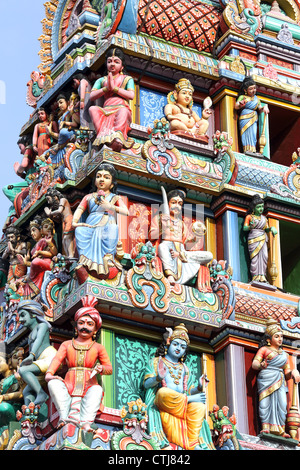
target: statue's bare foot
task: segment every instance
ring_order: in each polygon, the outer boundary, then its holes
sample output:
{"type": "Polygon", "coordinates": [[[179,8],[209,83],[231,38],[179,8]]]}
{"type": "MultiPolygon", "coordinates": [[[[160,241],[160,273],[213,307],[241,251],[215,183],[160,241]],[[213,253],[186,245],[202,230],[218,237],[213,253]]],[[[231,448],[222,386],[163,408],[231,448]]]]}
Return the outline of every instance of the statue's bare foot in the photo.
{"type": "Polygon", "coordinates": [[[44,403],[48,400],[49,396],[48,397],[47,393],[42,390],[37,394],[35,401],[34,399],[34,404],[36,405],[44,403]]]}

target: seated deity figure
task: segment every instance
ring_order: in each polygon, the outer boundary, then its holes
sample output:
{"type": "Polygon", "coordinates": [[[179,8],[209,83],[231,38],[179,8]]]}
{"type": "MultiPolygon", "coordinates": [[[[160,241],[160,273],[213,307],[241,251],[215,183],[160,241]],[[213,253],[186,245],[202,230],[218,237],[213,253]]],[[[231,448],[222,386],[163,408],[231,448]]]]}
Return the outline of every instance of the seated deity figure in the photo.
{"type": "Polygon", "coordinates": [[[67,144],[73,139],[75,138],[75,130],[80,126],[80,122],[79,99],[78,95],[74,93],[69,100],[65,94],[59,94],[56,100],[58,108],[58,129],[55,129],[52,121],[49,126],[45,126],[50,137],[57,140],[57,144],[52,146],[49,150],[51,158],[52,164],[56,167],[62,164],[64,159],[67,144]]]}
{"type": "Polygon", "coordinates": [[[93,104],[89,109],[89,113],[96,132],[96,138],[93,144],[96,147],[106,144],[114,150],[119,152],[123,148],[130,149],[134,143],[133,139],[128,138],[128,134],[132,120],[132,114],[129,103],[134,97],[134,82],[132,78],[126,74],[124,69],[125,61],[125,57],[121,49],[112,46],[107,52],[106,57],[107,75],[98,79],[95,83],[91,91],[90,100],[93,104]],[[99,98],[103,99],[103,106],[96,106],[94,102],[100,99],[99,98]]]}
{"type": "Polygon", "coordinates": [[[1,258],[9,260],[9,267],[7,281],[8,287],[14,291],[18,290],[18,283],[23,279],[27,272],[27,267],[22,258],[28,256],[29,249],[28,244],[24,241],[22,239],[20,230],[17,227],[11,226],[6,230],[7,241],[8,239],[7,247],[4,252],[1,258]]]}
{"type": "Polygon", "coordinates": [[[164,213],[156,216],[152,219],[149,235],[150,240],[159,241],[157,254],[162,263],[164,273],[171,285],[178,284],[185,284],[197,275],[197,282],[196,287],[200,292],[211,291],[208,268],[205,265],[213,259],[213,254],[208,251],[185,250],[185,243],[192,239],[199,239],[203,238],[206,228],[202,222],[195,222],[192,227],[192,234],[190,234],[187,226],[182,219],[182,211],[185,198],[185,193],[181,190],[171,190],[167,196],[163,187],[162,188],[164,203],[164,213]]]}
{"type": "Polygon", "coordinates": [[[49,334],[51,326],[45,318],[42,306],[36,300],[21,300],[18,304],[17,311],[20,323],[29,329],[30,333],[28,338],[29,350],[29,354],[21,363],[18,372],[26,385],[23,391],[24,404],[27,405],[32,402],[36,405],[45,403],[49,397],[43,389],[45,374],[52,360],[56,353],[56,349],[50,344],[50,339],[49,334]]]}
{"type": "MultiPolygon", "coordinates": [[[[34,171],[33,167],[35,158],[33,144],[31,135],[26,135],[21,137],[17,142],[20,152],[23,157],[21,163],[15,162],[14,165],[14,169],[16,173],[19,177],[23,178],[28,185],[29,183],[27,179],[30,174],[34,171]]],[[[20,190],[18,185],[15,189],[20,191],[23,188],[22,185],[20,190]]],[[[26,183],[23,183],[23,186],[26,187],[26,183]]]]}
{"type": "Polygon", "coordinates": [[[117,223],[117,214],[128,215],[128,210],[120,197],[115,194],[115,190],[117,182],[116,177],[116,171],[112,165],[107,163],[102,163],[98,168],[94,181],[94,191],[84,197],[74,213],[73,220],[73,225],[75,232],[76,245],[79,256],[79,261],[76,269],[77,277],[82,280],[86,278],[85,273],[91,272],[97,277],[108,277],[110,269],[121,270],[122,268],[117,259],[118,255],[119,229],[117,223]],[[85,222],[81,221],[82,216],[87,216],[85,222]]]}
{"type": "Polygon", "coordinates": [[[3,377],[0,381],[0,427],[8,425],[10,421],[16,421],[16,413],[20,406],[23,396],[22,392],[23,388],[23,382],[18,377],[17,370],[24,356],[24,349],[21,347],[17,347],[12,353],[7,356],[0,352],[0,374],[3,377]]]}
{"type": "Polygon", "coordinates": [[[24,265],[30,267],[29,274],[24,278],[23,293],[21,297],[29,299],[35,297],[41,290],[44,278],[45,272],[51,270],[53,265],[52,257],[57,256],[58,252],[54,238],[55,231],[54,226],[54,222],[48,218],[41,218],[37,216],[30,222],[30,233],[32,238],[35,243],[30,253],[26,257],[18,256],[19,260],[23,262],[24,265]]]}
{"type": "Polygon", "coordinates": [[[146,369],[143,385],[146,390],[145,401],[148,408],[149,421],[148,430],[156,438],[162,448],[167,448],[171,442],[186,450],[214,449],[212,442],[208,424],[205,419],[206,407],[206,401],[205,388],[208,381],[205,375],[200,376],[197,386],[190,385],[190,371],[185,362],[188,347],[190,343],[188,332],[183,323],[170,330],[166,341],[158,348],[155,358],[150,361],[146,369]]]}
{"type": "Polygon", "coordinates": [[[187,134],[193,135],[194,137],[206,135],[209,125],[208,120],[212,113],[211,107],[212,103],[210,98],[208,97],[204,100],[203,105],[202,117],[200,118],[198,114],[193,110],[193,97],[194,89],[189,80],[185,79],[180,79],[178,83],[175,86],[175,90],[168,94],[168,103],[164,109],[164,113],[170,124],[170,129],[171,133],[182,135],[187,134]]]}
{"type": "Polygon", "coordinates": [[[59,415],[58,429],[68,423],[72,423],[88,432],[94,432],[92,426],[98,411],[104,409],[101,403],[103,396],[103,389],[98,383],[97,378],[97,374],[106,375],[112,375],[112,366],[105,348],[95,340],[97,333],[101,327],[102,321],[99,313],[95,307],[97,299],[91,296],[86,296],[82,299],[83,307],[76,312],[74,319],[76,324],[77,336],[71,340],[63,342],[52,361],[45,377],[48,384],[49,392],[58,411],[59,415]],[[55,374],[66,359],[68,367],[68,371],[64,379],[60,376],[55,374]]]}

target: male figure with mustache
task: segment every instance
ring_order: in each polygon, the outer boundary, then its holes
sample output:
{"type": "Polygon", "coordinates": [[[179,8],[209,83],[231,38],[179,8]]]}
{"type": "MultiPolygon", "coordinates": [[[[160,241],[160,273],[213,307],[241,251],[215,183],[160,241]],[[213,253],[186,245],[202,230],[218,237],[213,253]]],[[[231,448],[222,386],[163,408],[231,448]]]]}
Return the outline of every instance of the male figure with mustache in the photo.
{"type": "Polygon", "coordinates": [[[88,432],[94,432],[92,426],[99,408],[101,412],[101,403],[103,396],[103,388],[98,384],[95,372],[102,375],[112,375],[112,366],[104,346],[95,341],[96,332],[100,329],[102,322],[99,312],[93,307],[97,303],[97,299],[91,296],[87,296],[82,299],[83,307],[78,310],[75,315],[75,319],[78,337],[62,343],[47,372],[45,378],[48,383],[49,392],[56,407],[59,413],[60,419],[58,425],[58,429],[69,422],[74,424],[88,432]],[[68,371],[64,380],[60,376],[54,375],[66,359],[68,366],[68,371]]]}

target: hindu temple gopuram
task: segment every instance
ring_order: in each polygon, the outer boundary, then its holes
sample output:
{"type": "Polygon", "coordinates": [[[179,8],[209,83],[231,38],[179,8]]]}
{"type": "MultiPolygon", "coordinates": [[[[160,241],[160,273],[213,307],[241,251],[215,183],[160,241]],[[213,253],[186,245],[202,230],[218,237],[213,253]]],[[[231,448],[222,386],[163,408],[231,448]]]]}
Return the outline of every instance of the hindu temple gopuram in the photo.
{"type": "Polygon", "coordinates": [[[300,437],[299,391],[300,299],[300,0],[50,0],[45,2],[45,17],[41,22],[40,51],[35,72],[24,79],[28,119],[16,133],[16,154],[9,156],[16,174],[2,191],[12,203],[2,231],[0,245],[1,285],[0,340],[0,450],[58,450],[159,451],[228,450],[299,450],[300,437]]]}

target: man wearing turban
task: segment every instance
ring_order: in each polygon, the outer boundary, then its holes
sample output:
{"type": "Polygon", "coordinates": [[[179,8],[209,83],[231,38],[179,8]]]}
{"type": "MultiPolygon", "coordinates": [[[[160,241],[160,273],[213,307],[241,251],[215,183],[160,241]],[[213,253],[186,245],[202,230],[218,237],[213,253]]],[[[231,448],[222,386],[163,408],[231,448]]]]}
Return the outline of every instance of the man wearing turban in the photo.
{"type": "Polygon", "coordinates": [[[95,341],[96,332],[100,329],[102,322],[99,312],[94,307],[98,300],[91,296],[87,296],[82,299],[83,307],[77,311],[74,318],[76,323],[77,337],[62,343],[47,372],[45,378],[48,383],[49,392],[60,416],[58,427],[62,427],[69,422],[74,424],[86,431],[92,431],[91,424],[94,422],[97,412],[102,409],[101,404],[103,396],[103,388],[98,384],[95,372],[102,375],[112,375],[112,366],[109,358],[104,346],[95,341]],[[68,371],[64,379],[54,374],[64,362],[65,360],[68,366],[68,371]]]}

